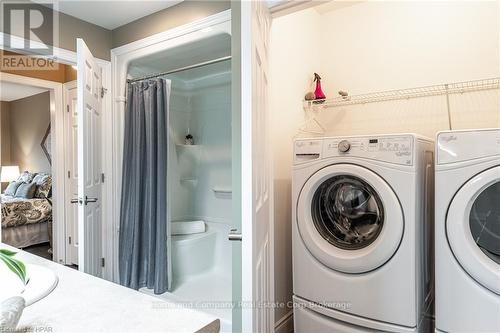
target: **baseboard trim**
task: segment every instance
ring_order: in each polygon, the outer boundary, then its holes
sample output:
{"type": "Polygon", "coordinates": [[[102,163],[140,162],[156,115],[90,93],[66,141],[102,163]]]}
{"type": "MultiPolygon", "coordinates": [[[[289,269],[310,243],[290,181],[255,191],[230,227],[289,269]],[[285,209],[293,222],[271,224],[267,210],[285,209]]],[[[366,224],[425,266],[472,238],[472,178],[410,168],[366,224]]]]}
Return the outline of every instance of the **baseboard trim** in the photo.
{"type": "Polygon", "coordinates": [[[275,325],[275,333],[291,333],[294,331],[293,326],[293,310],[290,310],[290,311],[277,321],[275,325]]]}

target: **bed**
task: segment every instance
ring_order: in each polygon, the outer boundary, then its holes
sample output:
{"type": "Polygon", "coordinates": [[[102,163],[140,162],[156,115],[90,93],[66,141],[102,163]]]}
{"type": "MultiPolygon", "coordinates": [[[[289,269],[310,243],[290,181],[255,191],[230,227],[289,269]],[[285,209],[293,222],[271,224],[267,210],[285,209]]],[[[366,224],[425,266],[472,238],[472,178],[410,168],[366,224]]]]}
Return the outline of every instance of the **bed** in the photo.
{"type": "Polygon", "coordinates": [[[52,222],[52,206],[49,198],[38,197],[29,199],[0,194],[1,214],[2,242],[18,248],[24,248],[29,246],[47,242],[50,240],[48,226],[49,222],[52,222]]]}

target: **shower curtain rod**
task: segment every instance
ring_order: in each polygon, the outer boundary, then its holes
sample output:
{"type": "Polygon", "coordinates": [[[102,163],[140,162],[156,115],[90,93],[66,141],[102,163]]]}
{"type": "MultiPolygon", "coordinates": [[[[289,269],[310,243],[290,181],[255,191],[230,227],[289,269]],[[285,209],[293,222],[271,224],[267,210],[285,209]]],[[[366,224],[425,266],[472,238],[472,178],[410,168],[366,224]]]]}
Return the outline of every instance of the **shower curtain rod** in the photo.
{"type": "Polygon", "coordinates": [[[187,70],[201,67],[212,64],[217,63],[231,59],[231,56],[227,56],[219,58],[216,59],[203,62],[196,64],[183,67],[165,72],[149,75],[143,77],[132,79],[127,79],[127,83],[131,83],[154,78],[187,70]]]}

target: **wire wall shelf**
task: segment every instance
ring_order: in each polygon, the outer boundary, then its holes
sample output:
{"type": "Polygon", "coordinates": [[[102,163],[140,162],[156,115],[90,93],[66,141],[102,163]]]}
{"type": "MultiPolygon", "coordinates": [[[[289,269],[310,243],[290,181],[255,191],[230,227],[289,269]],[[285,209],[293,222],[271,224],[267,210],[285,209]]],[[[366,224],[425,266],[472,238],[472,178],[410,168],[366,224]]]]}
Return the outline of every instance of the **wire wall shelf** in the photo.
{"type": "Polygon", "coordinates": [[[412,88],[377,92],[350,96],[340,96],[335,98],[320,100],[303,101],[304,110],[317,110],[342,106],[379,102],[395,100],[409,99],[434,96],[442,95],[459,94],[476,91],[496,89],[500,89],[500,78],[485,79],[435,85],[412,88]]]}

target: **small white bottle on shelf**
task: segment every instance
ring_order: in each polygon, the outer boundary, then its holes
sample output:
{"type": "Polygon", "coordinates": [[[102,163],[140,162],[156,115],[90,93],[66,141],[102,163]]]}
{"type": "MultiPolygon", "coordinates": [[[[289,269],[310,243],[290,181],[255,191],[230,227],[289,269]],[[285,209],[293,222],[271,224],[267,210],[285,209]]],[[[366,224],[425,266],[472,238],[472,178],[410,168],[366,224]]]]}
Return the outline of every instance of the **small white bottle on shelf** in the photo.
{"type": "Polygon", "coordinates": [[[194,137],[190,134],[190,130],[188,127],[187,134],[185,137],[184,144],[187,145],[194,145],[194,137]]]}

